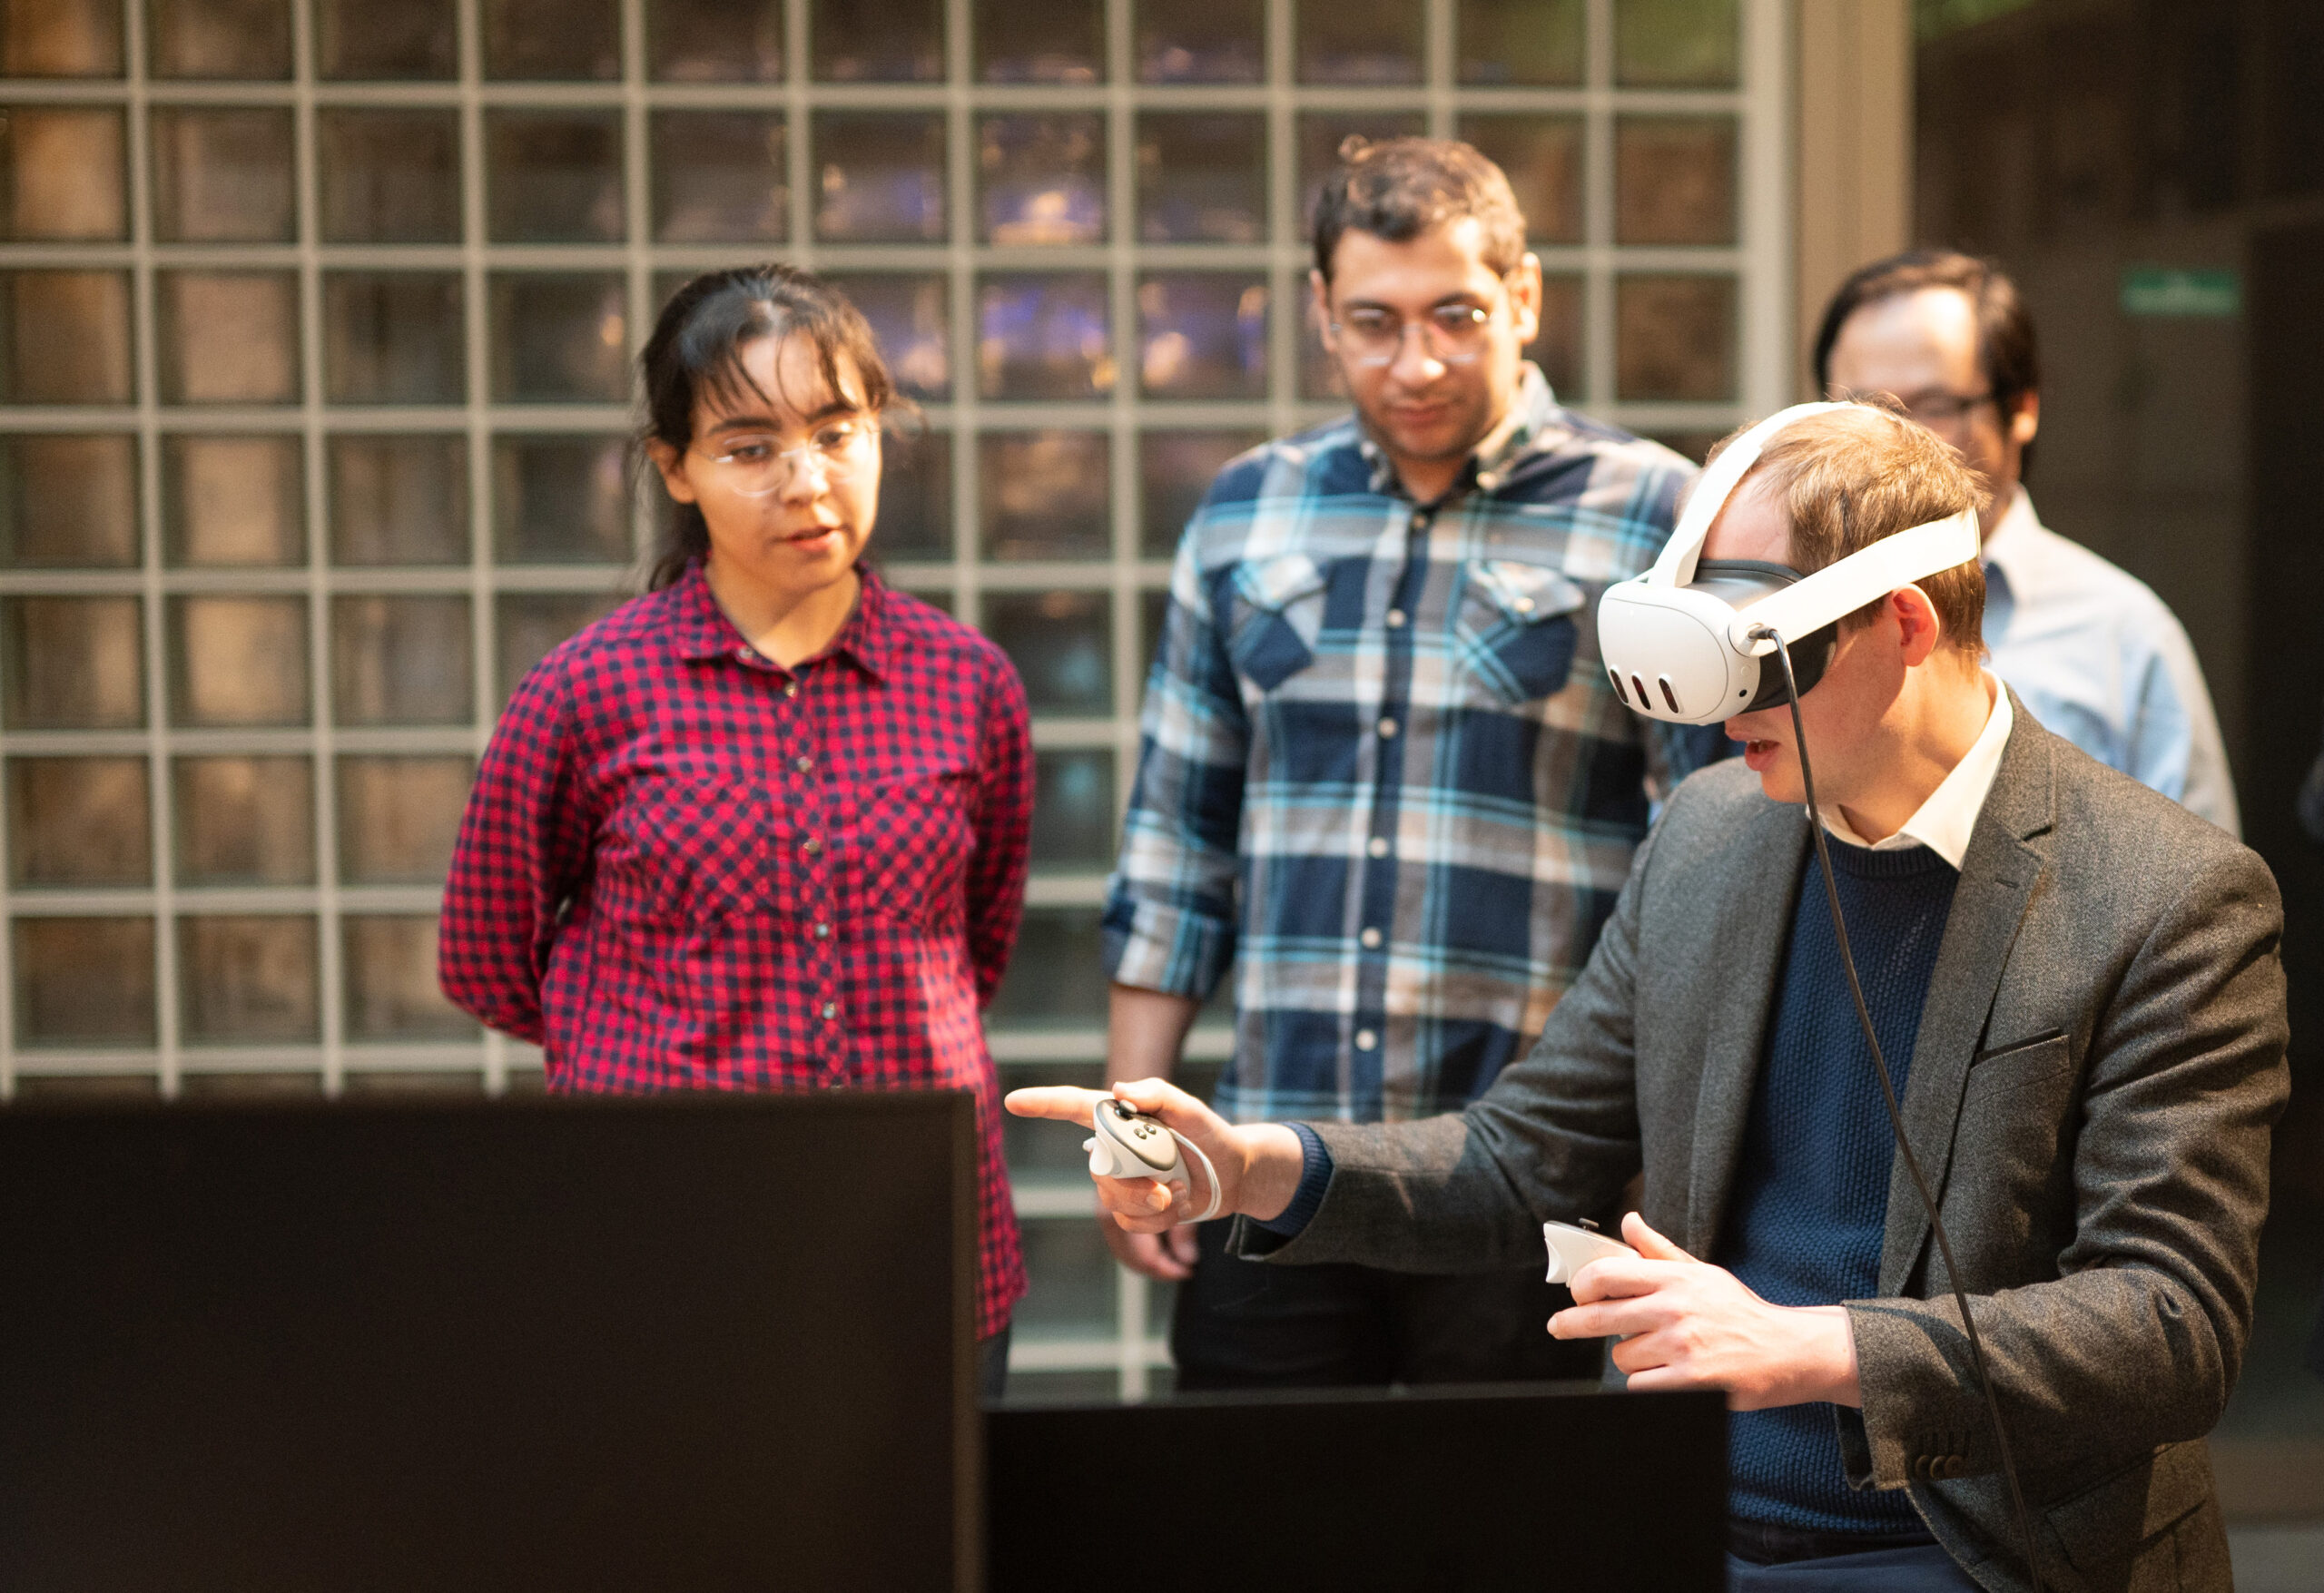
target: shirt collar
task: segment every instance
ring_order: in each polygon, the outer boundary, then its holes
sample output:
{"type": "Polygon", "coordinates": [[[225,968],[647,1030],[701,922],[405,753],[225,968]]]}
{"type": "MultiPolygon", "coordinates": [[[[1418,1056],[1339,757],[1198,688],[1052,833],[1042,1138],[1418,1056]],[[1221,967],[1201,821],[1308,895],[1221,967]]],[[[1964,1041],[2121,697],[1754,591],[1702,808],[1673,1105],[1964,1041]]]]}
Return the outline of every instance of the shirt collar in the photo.
{"type": "Polygon", "coordinates": [[[1983,546],[1982,557],[1990,584],[1996,575],[2004,594],[2024,584],[2024,565],[2041,525],[2028,494],[2022,486],[2016,488],[2011,503],[1983,546]]]}
{"type": "MultiPolygon", "coordinates": [[[[1497,490],[1512,465],[1524,457],[1541,433],[1545,430],[1558,410],[1554,394],[1537,366],[1530,360],[1522,362],[1518,389],[1502,418],[1477,445],[1447,497],[1455,497],[1470,487],[1488,493],[1497,490]]],[[[1359,422],[1359,450],[1372,467],[1371,488],[1384,496],[1400,496],[1403,491],[1392,462],[1359,422]]]]}
{"type": "Polygon", "coordinates": [[[1990,672],[1980,672],[1993,703],[1987,720],[1974,745],[1896,834],[1871,843],[1856,835],[1835,805],[1821,813],[1827,830],[1845,842],[1875,851],[1896,851],[1924,844],[1957,870],[1965,859],[1974,828],[1997,774],[2014,717],[2008,693],[1990,672]]]}
{"type": "MultiPolygon", "coordinates": [[[[763,662],[736,629],[708,588],[701,562],[696,560],[671,589],[673,606],[669,633],[680,657],[692,661],[726,656],[748,664],[763,662]]],[[[818,657],[845,655],[875,679],[886,674],[892,622],[888,613],[887,590],[874,570],[859,565],[860,590],[855,607],[837,637],[818,657]]]]}

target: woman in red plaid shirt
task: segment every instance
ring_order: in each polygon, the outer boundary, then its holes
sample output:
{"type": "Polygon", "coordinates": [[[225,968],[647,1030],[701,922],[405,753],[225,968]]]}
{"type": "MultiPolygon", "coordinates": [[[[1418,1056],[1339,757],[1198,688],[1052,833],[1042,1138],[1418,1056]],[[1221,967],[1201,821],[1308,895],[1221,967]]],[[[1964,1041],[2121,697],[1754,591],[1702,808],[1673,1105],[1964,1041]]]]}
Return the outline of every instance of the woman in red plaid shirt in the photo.
{"type": "Polygon", "coordinates": [[[1021,915],[1034,766],[1022,684],[1002,652],[971,628],[884,584],[861,560],[878,507],[882,416],[897,399],[868,324],[840,294],[808,274],[770,265],[698,277],[672,298],[643,354],[646,448],[673,504],[647,592],[556,648],[523,680],[497,726],[465,814],[442,907],[438,975],[447,995],[495,1028],[544,1047],[552,1090],[636,1092],[677,1088],[967,1087],[976,1092],[981,1134],[979,1322],[989,1391],[1003,1377],[1009,1313],[1025,1289],[1019,1240],[1002,1161],[996,1083],[980,1020],[1006,966],[1021,915]]]}

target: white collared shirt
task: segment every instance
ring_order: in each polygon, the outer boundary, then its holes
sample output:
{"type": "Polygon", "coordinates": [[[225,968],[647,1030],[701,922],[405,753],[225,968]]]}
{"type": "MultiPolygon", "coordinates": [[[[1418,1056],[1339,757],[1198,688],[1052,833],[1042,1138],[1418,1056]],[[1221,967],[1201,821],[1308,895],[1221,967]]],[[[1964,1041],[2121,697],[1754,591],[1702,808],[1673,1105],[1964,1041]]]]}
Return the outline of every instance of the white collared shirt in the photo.
{"type": "Polygon", "coordinates": [[[1962,866],[1975,823],[1995,778],[2014,718],[2008,693],[1991,672],[1980,672],[1992,703],[1984,727],[1967,752],[1896,832],[1878,841],[1866,842],[1849,827],[1837,805],[1827,805],[1821,813],[1827,831],[1845,842],[1875,851],[1895,851],[1925,844],[1957,870],[1962,866]]]}

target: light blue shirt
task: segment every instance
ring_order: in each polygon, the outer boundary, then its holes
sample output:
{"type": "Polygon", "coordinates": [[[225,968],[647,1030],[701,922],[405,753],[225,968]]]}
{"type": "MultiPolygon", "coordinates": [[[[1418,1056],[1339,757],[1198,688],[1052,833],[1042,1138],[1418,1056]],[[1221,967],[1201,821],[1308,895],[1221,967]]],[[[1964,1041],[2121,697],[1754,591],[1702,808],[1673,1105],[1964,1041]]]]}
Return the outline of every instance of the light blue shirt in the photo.
{"type": "Polygon", "coordinates": [[[2236,797],[2213,708],[2198,660],[2181,624],[2151,588],[2112,563],[2043,526],[2022,487],[1984,547],[1987,595],[1984,630],[1994,672],[2015,690],[2037,721],[2098,760],[2174,800],[2232,834],[2240,835],[2236,797]]]}

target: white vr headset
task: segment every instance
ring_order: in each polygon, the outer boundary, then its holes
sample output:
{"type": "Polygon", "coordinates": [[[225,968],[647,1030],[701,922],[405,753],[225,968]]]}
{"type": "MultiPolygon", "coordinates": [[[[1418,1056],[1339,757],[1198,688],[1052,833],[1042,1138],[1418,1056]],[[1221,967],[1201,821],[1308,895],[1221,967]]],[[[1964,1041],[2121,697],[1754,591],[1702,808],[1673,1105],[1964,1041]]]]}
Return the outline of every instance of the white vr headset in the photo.
{"type": "Polygon", "coordinates": [[[1980,557],[1979,523],[1974,508],[1898,532],[1805,577],[1787,566],[1763,561],[1701,561],[1699,553],[1712,524],[1738,483],[1774,436],[1797,420],[1852,406],[1825,402],[1787,407],[1737,438],[1705,472],[1659,558],[1646,575],[1608,587],[1598,610],[1600,649],[1619,699],[1640,713],[1671,723],[1708,724],[1787,700],[1781,669],[1762,666],[1776,646],[1761,627],[1779,633],[1790,653],[1799,693],[1814,688],[1837,649],[1839,619],[1930,575],[1980,557]]]}

